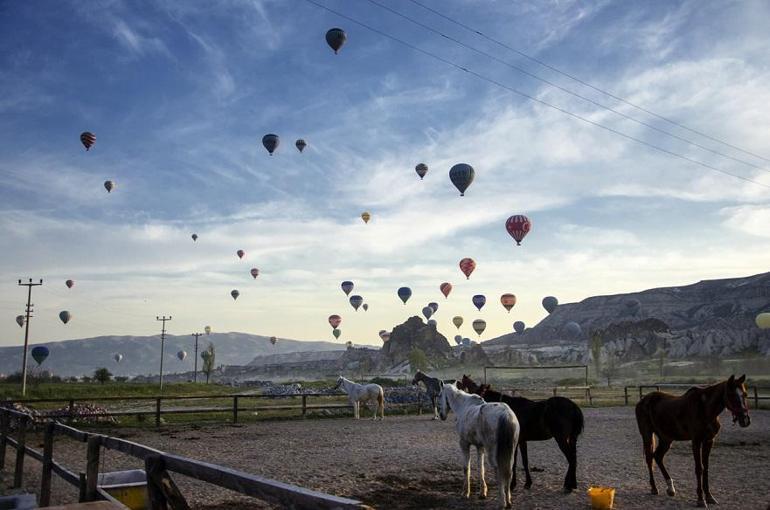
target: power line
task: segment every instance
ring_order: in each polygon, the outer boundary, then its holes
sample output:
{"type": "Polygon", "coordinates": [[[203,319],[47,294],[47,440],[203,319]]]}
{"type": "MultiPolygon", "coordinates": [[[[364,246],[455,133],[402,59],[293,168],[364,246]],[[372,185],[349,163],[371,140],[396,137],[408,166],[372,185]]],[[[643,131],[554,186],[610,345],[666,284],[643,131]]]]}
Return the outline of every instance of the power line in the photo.
{"type": "Polygon", "coordinates": [[[24,345],[22,367],[22,396],[26,396],[27,363],[29,331],[29,323],[32,316],[33,308],[34,304],[31,301],[31,296],[32,288],[36,286],[42,286],[44,281],[40,278],[38,283],[34,283],[30,277],[27,283],[22,283],[21,279],[18,280],[18,286],[26,286],[28,289],[28,295],[25,312],[25,321],[24,319],[25,328],[24,345]]]}
{"type": "Polygon", "coordinates": [[[655,150],[729,176],[769,189],[770,185],[759,182],[741,175],[732,173],[692,158],[669,150],[595,121],[533,96],[488,77],[429,51],[423,49],[371,26],[365,23],[319,3],[314,0],[304,0],[307,2],[358,25],[366,29],[390,39],[400,44],[478,78],[530,100],[561,112],[572,117],[620,136],[655,150]]]}
{"type": "Polygon", "coordinates": [[[459,26],[466,30],[515,53],[546,68],[564,76],[591,89],[607,96],[663,121],[708,139],[726,146],[743,153],[765,161],[770,162],[770,158],[765,157],[690,127],[648,109],[585,81],[574,75],[561,70],[546,62],[510,46],[496,39],[486,35],[482,32],[415,0],[408,0],[411,2],[430,12],[459,26]]]}
{"type": "Polygon", "coordinates": [[[199,338],[202,334],[198,332],[192,334],[193,337],[195,337],[194,358],[194,383],[197,383],[197,374],[198,366],[197,368],[198,348],[198,342],[199,338]]]}

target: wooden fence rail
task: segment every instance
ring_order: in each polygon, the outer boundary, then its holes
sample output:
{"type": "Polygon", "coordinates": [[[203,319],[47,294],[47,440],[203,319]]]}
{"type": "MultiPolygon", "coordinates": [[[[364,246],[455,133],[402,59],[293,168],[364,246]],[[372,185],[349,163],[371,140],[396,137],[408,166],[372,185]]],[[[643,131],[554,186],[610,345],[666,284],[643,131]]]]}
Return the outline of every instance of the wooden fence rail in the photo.
{"type": "MultiPolygon", "coordinates": [[[[692,384],[670,383],[658,383],[649,385],[627,386],[624,387],[624,399],[625,405],[629,405],[630,400],[629,395],[629,390],[636,388],[638,389],[639,399],[641,399],[647,390],[652,390],[659,391],[667,389],[681,389],[685,390],[697,385],[692,384]]],[[[766,387],[748,386],[749,396],[749,400],[753,401],[754,409],[760,409],[760,403],[763,401],[770,401],[770,388],[766,387]]]]}

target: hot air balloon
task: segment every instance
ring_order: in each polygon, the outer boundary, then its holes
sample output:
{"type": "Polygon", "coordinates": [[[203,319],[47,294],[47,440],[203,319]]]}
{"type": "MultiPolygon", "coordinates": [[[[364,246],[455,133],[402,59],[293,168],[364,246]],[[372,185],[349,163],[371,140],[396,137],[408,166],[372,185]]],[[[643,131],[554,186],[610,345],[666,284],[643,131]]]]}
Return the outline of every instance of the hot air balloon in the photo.
{"type": "Polygon", "coordinates": [[[271,336],[270,339],[270,343],[273,345],[275,345],[277,341],[277,338],[275,336],[271,336]]]}
{"type": "Polygon", "coordinates": [[[555,310],[558,305],[558,299],[553,296],[548,296],[542,299],[542,305],[546,311],[550,314],[555,310]]]}
{"type": "Polygon", "coordinates": [[[352,307],[357,311],[363,302],[363,297],[359,295],[354,295],[349,298],[349,301],[352,307]]]}
{"type": "Polygon", "coordinates": [[[280,142],[278,135],[272,134],[265,134],[262,139],[262,143],[269,153],[272,156],[277,147],[279,146],[280,142]]]}
{"type": "Polygon", "coordinates": [[[454,338],[454,340],[457,345],[461,345],[462,343],[462,336],[460,335],[455,335],[454,338]]]}
{"type": "Polygon", "coordinates": [[[364,311],[368,311],[369,305],[366,303],[365,302],[362,306],[362,307],[364,311]]]}
{"type": "Polygon", "coordinates": [[[408,287],[402,287],[398,289],[397,294],[404,304],[406,304],[406,303],[410,297],[411,297],[412,293],[411,289],[408,287]]]}
{"type": "Polygon", "coordinates": [[[230,294],[234,300],[237,300],[240,294],[238,290],[234,289],[233,289],[230,294]]]}
{"type": "Polygon", "coordinates": [[[431,319],[427,321],[428,325],[433,327],[437,327],[437,321],[435,319],[431,319]]]}
{"type": "Polygon", "coordinates": [[[243,258],[245,254],[244,250],[240,249],[236,251],[236,253],[239,259],[241,259],[243,258]]]}
{"type": "Polygon", "coordinates": [[[482,309],[486,302],[486,299],[484,295],[475,295],[472,297],[472,301],[479,311],[482,309]]]}
{"type": "Polygon", "coordinates": [[[517,301],[515,294],[506,293],[501,296],[500,300],[503,307],[509,312],[515,305],[517,301]]]}
{"type": "Polygon", "coordinates": [[[456,327],[458,330],[462,325],[464,321],[462,316],[455,316],[452,320],[453,323],[456,327]]]}
{"type": "Polygon", "coordinates": [[[516,321],[513,325],[513,328],[515,332],[520,334],[523,333],[526,327],[524,322],[520,321],[516,321]]]}
{"type": "MultiPolygon", "coordinates": [[[[757,315],[755,321],[757,325],[760,329],[770,329],[770,313],[766,312],[757,315]]],[[[18,322],[18,317],[17,320],[18,322]]]]}
{"type": "Polygon", "coordinates": [[[204,331],[206,335],[210,335],[212,329],[209,325],[205,326],[204,331]]]}
{"type": "Polygon", "coordinates": [[[197,241],[198,237],[199,236],[195,233],[193,233],[191,237],[194,242],[197,241]]]}
{"type": "Polygon", "coordinates": [[[83,144],[87,151],[95,144],[96,136],[92,133],[87,131],[80,134],[80,140],[82,144],[83,144]]]}
{"type": "Polygon", "coordinates": [[[104,186],[108,193],[111,193],[115,186],[114,182],[110,180],[108,180],[104,182],[104,186]]]}
{"type": "Polygon", "coordinates": [[[123,357],[123,355],[119,353],[116,353],[113,357],[116,363],[120,363],[122,361],[123,357]]]}
{"type": "Polygon", "coordinates": [[[578,323],[572,321],[565,324],[564,329],[565,332],[569,337],[576,338],[580,337],[582,333],[582,329],[578,323]]]}
{"type": "Polygon", "coordinates": [[[65,324],[66,324],[70,321],[71,317],[71,316],[70,312],[66,311],[60,311],[59,316],[60,320],[65,324]]]}
{"type": "Polygon", "coordinates": [[[381,330],[379,333],[379,335],[383,342],[387,342],[390,338],[390,332],[389,332],[385,330],[381,330]]]}
{"type": "Polygon", "coordinates": [[[461,163],[455,165],[450,169],[449,176],[451,181],[460,192],[463,197],[464,193],[473,181],[475,176],[474,168],[467,164],[461,163]]]}
{"type": "Polygon", "coordinates": [[[531,229],[531,223],[527,216],[521,215],[513,215],[508,218],[506,222],[506,229],[511,237],[516,241],[517,245],[520,245],[524,237],[528,234],[531,229]]]}
{"type": "Polygon", "coordinates": [[[423,163],[419,163],[421,164],[416,165],[415,170],[422,181],[424,177],[427,174],[428,170],[428,166],[423,163]]]}
{"type": "Polygon", "coordinates": [[[427,306],[422,309],[422,314],[425,316],[426,320],[430,319],[433,313],[433,309],[431,307],[427,306]]]}
{"type": "Polygon", "coordinates": [[[179,350],[176,355],[179,360],[182,361],[187,357],[187,352],[183,350],[179,350]]]}
{"type": "Polygon", "coordinates": [[[332,328],[335,329],[339,326],[342,320],[341,316],[334,314],[336,315],[331,315],[328,317],[328,321],[332,328]]]}
{"type": "Polygon", "coordinates": [[[252,268],[250,271],[251,276],[255,279],[257,278],[259,274],[259,270],[256,268],[252,268]]]}
{"type": "Polygon", "coordinates": [[[71,289],[74,285],[74,281],[70,279],[68,280],[66,280],[65,285],[69,288],[71,289]]]}
{"type": "Polygon", "coordinates": [[[365,211],[361,215],[361,217],[365,224],[367,224],[371,217],[370,213],[365,211]]]}
{"type": "Polygon", "coordinates": [[[336,338],[334,339],[339,339],[339,338],[341,334],[341,330],[335,328],[334,330],[333,328],[333,336],[336,338]]]}
{"type": "Polygon", "coordinates": [[[339,28],[333,28],[328,30],[325,36],[326,42],[333,50],[336,55],[339,50],[345,44],[347,37],[345,31],[339,28]]]}
{"type": "Polygon", "coordinates": [[[24,325],[25,317],[22,315],[18,315],[15,319],[16,323],[21,327],[25,326],[24,325]]]}
{"type": "Polygon", "coordinates": [[[48,348],[44,346],[36,346],[31,349],[31,354],[32,358],[36,361],[39,367],[43,363],[50,353],[48,348]]]}
{"type": "Polygon", "coordinates": [[[486,322],[482,319],[477,319],[473,321],[472,326],[474,330],[479,336],[480,337],[486,327],[486,322]]]}
{"type": "Polygon", "coordinates": [[[434,302],[431,302],[427,305],[433,309],[433,314],[437,313],[439,307],[438,303],[434,302]]]}
{"type": "Polygon", "coordinates": [[[302,153],[304,149],[307,145],[304,139],[297,139],[295,143],[296,148],[302,153]]]}
{"type": "Polygon", "coordinates": [[[344,281],[341,283],[341,287],[343,291],[346,295],[349,295],[352,290],[353,290],[354,286],[353,282],[349,281],[344,281]]]}
{"type": "Polygon", "coordinates": [[[475,261],[471,258],[466,257],[459,262],[459,266],[461,270],[466,277],[468,280],[470,276],[475,269],[476,265],[475,261]]]}
{"type": "Polygon", "coordinates": [[[445,297],[446,298],[448,298],[448,296],[451,292],[453,287],[452,287],[451,283],[447,282],[445,282],[440,285],[440,290],[445,297]]]}

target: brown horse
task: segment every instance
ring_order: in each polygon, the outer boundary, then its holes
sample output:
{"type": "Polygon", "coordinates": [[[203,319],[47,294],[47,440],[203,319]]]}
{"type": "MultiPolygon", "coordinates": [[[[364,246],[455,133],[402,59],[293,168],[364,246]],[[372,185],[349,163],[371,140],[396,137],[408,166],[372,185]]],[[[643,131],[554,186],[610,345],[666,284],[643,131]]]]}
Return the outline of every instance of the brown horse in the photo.
{"type": "MultiPolygon", "coordinates": [[[[480,396],[487,402],[504,402],[513,410],[521,427],[517,452],[520,452],[525,473],[525,488],[529,489],[532,484],[528,461],[527,441],[542,441],[554,438],[568,462],[568,468],[564,483],[565,492],[569,492],[577,488],[576,474],[577,456],[577,440],[584,428],[584,418],[580,407],[572,401],[564,397],[552,397],[546,400],[535,401],[520,397],[511,397],[492,390],[490,385],[477,385],[468,375],[463,375],[460,388],[480,396]]],[[[516,484],[515,468],[512,483],[516,484]]],[[[514,459],[514,469],[517,464],[514,459]]]]}
{"type": "Polygon", "coordinates": [[[726,407],[733,414],[733,423],[738,422],[741,427],[749,427],[750,421],[746,397],[745,374],[739,378],[732,376],[726,381],[703,388],[692,387],[683,395],[678,397],[658,391],[647,394],[636,404],[636,417],[639,430],[642,437],[644,453],[649,473],[652,494],[658,494],[653,474],[652,462],[654,458],[668,485],[667,494],[672,497],[676,493],[673,482],[663,463],[663,459],[674,440],[691,440],[694,458],[697,487],[697,506],[702,507],[717,503],[710,492],[708,479],[709,457],[714,440],[720,429],[719,416],[726,407]],[[657,449],[654,446],[653,433],[658,439],[657,449]]]}

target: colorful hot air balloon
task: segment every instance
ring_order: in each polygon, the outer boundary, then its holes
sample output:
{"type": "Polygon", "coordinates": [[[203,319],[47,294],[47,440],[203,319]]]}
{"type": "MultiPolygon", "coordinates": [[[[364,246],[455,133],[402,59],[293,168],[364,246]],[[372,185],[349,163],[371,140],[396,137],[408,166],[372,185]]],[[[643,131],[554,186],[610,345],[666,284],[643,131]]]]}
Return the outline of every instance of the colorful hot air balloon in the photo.
{"type": "Polygon", "coordinates": [[[428,325],[433,327],[437,327],[437,321],[434,319],[429,319],[427,323],[428,325]]]}
{"type": "Polygon", "coordinates": [[[471,258],[464,258],[459,262],[459,266],[461,270],[466,277],[468,280],[470,276],[475,269],[476,265],[475,261],[471,258]]]}
{"type": "Polygon", "coordinates": [[[187,352],[183,350],[179,350],[176,355],[179,360],[182,361],[187,357],[187,352]]]}
{"type": "Polygon", "coordinates": [[[361,217],[365,224],[369,224],[368,223],[371,217],[370,213],[365,211],[361,215],[361,217]]]}
{"type": "Polygon", "coordinates": [[[333,336],[336,338],[334,339],[339,339],[339,338],[341,334],[341,330],[335,328],[334,330],[333,328],[333,336]]]}
{"type": "Polygon", "coordinates": [[[70,320],[72,316],[71,316],[70,312],[66,311],[60,311],[59,316],[60,320],[65,324],[67,324],[70,320]]]}
{"type": "Polygon", "coordinates": [[[363,297],[359,295],[354,295],[349,298],[349,302],[356,312],[363,302],[363,297]]]}
{"type": "Polygon", "coordinates": [[[23,327],[24,326],[25,316],[21,315],[17,315],[15,319],[16,323],[21,327],[23,327]]]}
{"type": "Polygon", "coordinates": [[[369,305],[366,303],[365,302],[362,306],[362,307],[365,312],[368,311],[369,305]]]}
{"type": "Polygon", "coordinates": [[[451,292],[453,287],[451,283],[447,282],[445,282],[440,285],[440,290],[445,297],[446,298],[448,298],[448,296],[451,292]]]}
{"type": "Polygon", "coordinates": [[[119,353],[116,353],[113,357],[116,363],[120,363],[122,361],[123,357],[123,355],[119,353]]]}
{"type": "Polygon", "coordinates": [[[36,346],[31,349],[31,354],[32,358],[36,361],[39,367],[43,363],[50,353],[48,348],[44,346],[36,346]]]}
{"type": "Polygon", "coordinates": [[[265,134],[262,139],[262,143],[272,157],[274,152],[280,144],[280,140],[278,135],[272,134],[265,134]]]}
{"type": "Polygon", "coordinates": [[[250,271],[251,276],[255,279],[258,277],[259,273],[259,272],[258,268],[252,268],[250,271]]]}
{"type": "Polygon", "coordinates": [[[426,320],[429,320],[433,313],[433,309],[431,307],[427,306],[425,306],[422,310],[422,314],[425,316],[426,320]]]}
{"type": "Polygon", "coordinates": [[[92,133],[87,131],[80,134],[80,140],[82,144],[83,144],[87,151],[95,144],[96,136],[92,133]]]}
{"type": "Polygon", "coordinates": [[[332,328],[335,329],[339,326],[342,320],[341,316],[334,314],[336,315],[331,315],[328,317],[328,321],[332,328]]]}
{"type": "Polygon", "coordinates": [[[234,300],[237,300],[240,294],[238,290],[234,289],[233,289],[230,294],[234,300]]]}
{"type": "Polygon", "coordinates": [[[433,309],[433,314],[437,313],[439,307],[438,303],[434,302],[431,302],[427,305],[433,309]]]}
{"type": "Polygon", "coordinates": [[[198,237],[199,236],[195,233],[193,233],[191,237],[194,242],[197,241],[198,237]]]}
{"type": "Polygon", "coordinates": [[[108,193],[111,193],[115,186],[114,182],[110,180],[108,180],[104,182],[104,186],[108,193]]]}
{"type": "MultiPolygon", "coordinates": [[[[770,313],[766,312],[757,315],[755,319],[757,326],[761,329],[770,329],[770,313]]],[[[18,317],[17,320],[18,322],[18,317]]]]}
{"type": "Polygon", "coordinates": [[[427,174],[428,170],[428,166],[423,163],[419,163],[421,164],[416,165],[415,170],[422,181],[424,177],[427,174]]]}
{"type": "Polygon", "coordinates": [[[406,303],[410,297],[411,297],[412,293],[411,289],[408,287],[402,287],[398,289],[397,294],[404,304],[406,304],[406,303]]]}
{"type": "Polygon", "coordinates": [[[333,28],[328,30],[325,36],[326,42],[333,50],[336,55],[338,52],[345,43],[347,39],[345,31],[339,28],[333,28]]]}
{"type": "Polygon", "coordinates": [[[501,296],[500,300],[503,307],[509,312],[515,305],[517,301],[515,295],[510,293],[506,293],[501,296]]]}
{"type": "Polygon", "coordinates": [[[455,335],[454,338],[454,340],[457,345],[461,345],[462,343],[462,336],[460,335],[455,335]]]}
{"type": "Polygon", "coordinates": [[[210,335],[212,329],[209,325],[205,326],[204,331],[206,335],[210,335]]]}
{"type": "Polygon", "coordinates": [[[295,143],[296,148],[302,153],[304,149],[307,145],[304,139],[297,139],[295,143]]]}
{"type": "Polygon", "coordinates": [[[352,291],[354,287],[354,283],[351,281],[343,281],[341,284],[341,288],[346,295],[349,295],[351,291],[352,291]]]}
{"type": "Polygon", "coordinates": [[[458,329],[461,327],[464,321],[463,317],[459,316],[455,316],[452,320],[453,323],[456,327],[458,329]]]}
{"type": "Polygon", "coordinates": [[[548,296],[542,299],[542,305],[546,311],[550,314],[555,310],[558,305],[558,299],[553,296],[548,296]]]}
{"type": "Polygon", "coordinates": [[[390,332],[389,332],[385,330],[380,330],[379,335],[383,342],[387,342],[390,338],[390,332]]]}
{"type": "Polygon", "coordinates": [[[275,336],[271,336],[270,339],[270,343],[273,345],[275,345],[277,341],[277,338],[275,336]]]}
{"type": "Polygon", "coordinates": [[[513,323],[513,328],[515,332],[520,334],[523,333],[526,328],[525,323],[521,321],[517,321],[513,323]]]}
{"type": "Polygon", "coordinates": [[[464,193],[473,181],[475,176],[474,168],[467,164],[461,163],[455,165],[450,169],[449,176],[451,181],[460,192],[463,197],[464,193]]]}
{"type": "Polygon", "coordinates": [[[70,279],[68,280],[66,280],[65,285],[69,288],[71,289],[74,285],[74,281],[70,279]]]}
{"type": "Polygon", "coordinates": [[[486,297],[483,295],[475,295],[472,297],[472,301],[474,305],[479,311],[482,309],[486,302],[486,297]]]}
{"type": "Polygon", "coordinates": [[[472,326],[475,332],[481,337],[481,336],[484,331],[486,327],[486,322],[482,319],[477,319],[473,321],[472,326]]]}
{"type": "Polygon", "coordinates": [[[239,259],[241,259],[243,258],[245,254],[244,250],[240,249],[236,251],[236,253],[239,259]]]}
{"type": "Polygon", "coordinates": [[[524,237],[528,234],[531,229],[531,223],[527,216],[521,215],[513,215],[508,218],[506,222],[506,229],[511,237],[516,241],[517,245],[520,245],[524,237]]]}
{"type": "Polygon", "coordinates": [[[566,323],[564,327],[564,331],[569,337],[576,338],[580,337],[582,333],[582,329],[578,323],[571,321],[566,323]]]}

